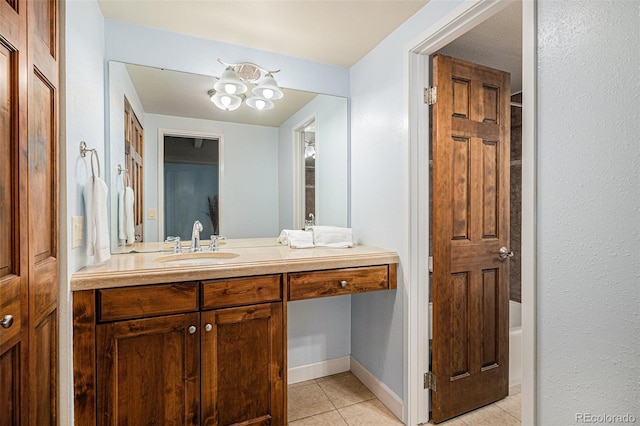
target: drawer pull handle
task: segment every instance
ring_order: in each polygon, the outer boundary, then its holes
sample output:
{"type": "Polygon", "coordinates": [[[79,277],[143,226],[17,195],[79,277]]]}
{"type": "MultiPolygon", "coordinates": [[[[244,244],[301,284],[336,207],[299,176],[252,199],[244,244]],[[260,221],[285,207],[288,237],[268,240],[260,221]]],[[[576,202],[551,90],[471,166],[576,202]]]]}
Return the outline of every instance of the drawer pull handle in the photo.
{"type": "Polygon", "coordinates": [[[208,323],[205,326],[205,330],[206,332],[210,332],[211,331],[213,327],[212,328],[212,324],[208,323]]]}
{"type": "Polygon", "coordinates": [[[14,319],[12,315],[8,314],[3,317],[4,318],[0,321],[0,325],[4,328],[7,329],[11,327],[13,325],[14,319]]]}
{"type": "Polygon", "coordinates": [[[346,280],[342,280],[340,283],[341,287],[344,288],[348,285],[348,282],[346,280]]]}
{"type": "Polygon", "coordinates": [[[193,334],[195,333],[197,329],[196,326],[192,326],[194,325],[190,326],[189,326],[188,330],[189,334],[193,334]]]}

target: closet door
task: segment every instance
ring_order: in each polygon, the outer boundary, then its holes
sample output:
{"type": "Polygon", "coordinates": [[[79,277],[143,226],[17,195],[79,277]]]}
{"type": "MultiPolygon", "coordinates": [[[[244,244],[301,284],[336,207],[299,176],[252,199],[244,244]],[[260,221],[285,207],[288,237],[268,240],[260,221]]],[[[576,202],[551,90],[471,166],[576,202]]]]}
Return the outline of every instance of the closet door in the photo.
{"type": "Polygon", "coordinates": [[[58,221],[57,212],[58,190],[58,2],[54,0],[5,0],[0,3],[0,329],[0,398],[0,425],[40,425],[57,423],[57,317],[59,284],[58,263],[58,221]]]}
{"type": "Polygon", "coordinates": [[[27,226],[26,215],[26,187],[27,163],[26,154],[27,133],[25,127],[27,115],[27,87],[25,79],[27,68],[26,1],[20,0],[0,1],[0,396],[0,425],[19,425],[25,419],[28,411],[27,381],[28,327],[27,233],[20,230],[27,226]]]}
{"type": "Polygon", "coordinates": [[[57,424],[57,386],[58,382],[57,363],[59,270],[58,261],[58,112],[59,98],[58,83],[59,79],[58,18],[59,5],[57,0],[29,0],[27,4],[29,49],[27,74],[28,100],[28,167],[23,174],[27,179],[27,223],[20,226],[20,232],[28,232],[29,302],[29,397],[30,425],[57,424]]]}

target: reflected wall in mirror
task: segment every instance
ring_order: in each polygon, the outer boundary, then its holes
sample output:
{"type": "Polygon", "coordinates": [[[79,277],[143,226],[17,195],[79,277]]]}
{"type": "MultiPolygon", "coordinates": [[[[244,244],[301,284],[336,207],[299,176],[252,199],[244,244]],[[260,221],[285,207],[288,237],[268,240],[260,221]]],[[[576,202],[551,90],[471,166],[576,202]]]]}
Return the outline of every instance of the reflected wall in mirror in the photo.
{"type": "MultiPolygon", "coordinates": [[[[258,111],[243,105],[235,111],[221,111],[212,104],[207,94],[217,79],[213,77],[110,61],[108,72],[108,134],[111,234],[111,247],[115,248],[124,244],[118,237],[118,191],[122,190],[124,182],[115,170],[115,165],[124,162],[124,103],[126,98],[143,128],[144,139],[143,178],[144,183],[142,205],[144,242],[162,241],[171,233],[190,236],[193,222],[197,220],[212,226],[208,204],[198,206],[215,192],[202,189],[213,184],[214,176],[204,177],[191,203],[182,198],[176,203],[198,205],[192,211],[169,212],[165,192],[167,177],[164,158],[164,135],[218,140],[218,196],[217,209],[219,234],[228,238],[276,237],[281,229],[302,227],[306,218],[299,200],[304,198],[304,180],[305,144],[298,139],[301,125],[313,118],[315,122],[315,219],[317,224],[348,226],[347,207],[348,141],[347,100],[340,97],[283,89],[284,95],[270,111],[258,111]]],[[[189,192],[178,183],[174,193],[189,192]]],[[[203,239],[210,235],[203,232],[203,239]]]]}

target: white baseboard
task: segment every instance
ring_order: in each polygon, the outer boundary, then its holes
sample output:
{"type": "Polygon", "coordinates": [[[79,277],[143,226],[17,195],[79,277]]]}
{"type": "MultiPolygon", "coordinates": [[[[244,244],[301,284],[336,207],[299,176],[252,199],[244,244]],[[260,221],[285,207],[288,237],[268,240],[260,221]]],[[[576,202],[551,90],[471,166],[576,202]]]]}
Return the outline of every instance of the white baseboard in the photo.
{"type": "Polygon", "coordinates": [[[363,367],[359,362],[352,358],[351,357],[350,368],[351,372],[398,418],[404,422],[404,409],[402,399],[385,384],[363,367]]]}
{"type": "Polygon", "coordinates": [[[326,360],[320,362],[294,367],[288,369],[288,385],[318,378],[349,371],[351,358],[350,356],[343,357],[326,360]]]}

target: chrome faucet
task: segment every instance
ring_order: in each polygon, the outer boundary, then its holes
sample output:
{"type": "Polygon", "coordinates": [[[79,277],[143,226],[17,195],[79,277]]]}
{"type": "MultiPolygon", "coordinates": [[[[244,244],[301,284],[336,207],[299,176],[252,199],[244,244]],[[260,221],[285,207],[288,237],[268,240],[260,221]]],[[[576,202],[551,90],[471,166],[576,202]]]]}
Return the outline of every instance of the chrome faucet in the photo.
{"type": "Polygon", "coordinates": [[[309,230],[309,228],[315,225],[315,217],[313,213],[309,213],[309,218],[308,220],[304,220],[304,231],[309,230]]]}
{"type": "Polygon", "coordinates": [[[201,252],[202,250],[200,243],[200,233],[203,229],[203,227],[201,223],[197,220],[194,223],[192,233],[191,241],[191,245],[189,251],[192,252],[201,252]]]}

